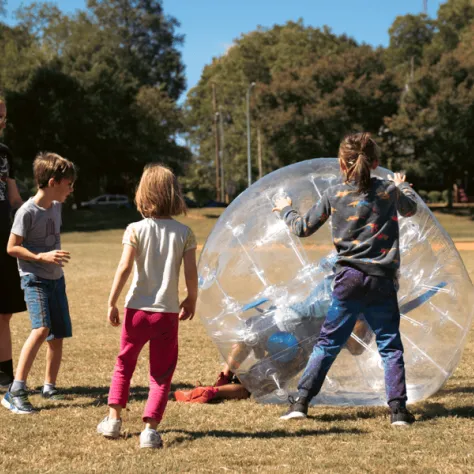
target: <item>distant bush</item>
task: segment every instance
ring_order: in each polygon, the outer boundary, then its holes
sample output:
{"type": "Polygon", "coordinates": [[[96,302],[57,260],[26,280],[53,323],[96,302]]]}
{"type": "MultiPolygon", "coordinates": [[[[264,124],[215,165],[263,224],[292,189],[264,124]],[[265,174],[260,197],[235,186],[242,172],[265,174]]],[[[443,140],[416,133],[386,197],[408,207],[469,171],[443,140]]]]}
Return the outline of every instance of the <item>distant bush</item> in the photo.
{"type": "Polygon", "coordinates": [[[449,190],[447,189],[442,192],[442,201],[447,203],[449,200],[449,190]]]}
{"type": "Polygon", "coordinates": [[[439,191],[432,191],[428,192],[428,202],[432,203],[436,203],[441,202],[442,193],[439,191]]]}
{"type": "Polygon", "coordinates": [[[428,198],[428,192],[424,190],[419,190],[418,193],[421,198],[426,202],[428,198]]]}

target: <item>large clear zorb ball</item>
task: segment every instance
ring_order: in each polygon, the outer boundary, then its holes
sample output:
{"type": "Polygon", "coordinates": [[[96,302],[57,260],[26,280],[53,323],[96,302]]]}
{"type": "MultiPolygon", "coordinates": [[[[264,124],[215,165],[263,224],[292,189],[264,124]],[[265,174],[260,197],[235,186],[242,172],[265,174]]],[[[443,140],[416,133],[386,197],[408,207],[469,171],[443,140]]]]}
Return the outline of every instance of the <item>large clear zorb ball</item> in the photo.
{"type": "MultiPolygon", "coordinates": [[[[294,208],[303,214],[317,201],[326,188],[341,181],[337,159],[314,159],[289,166],[269,174],[240,195],[223,213],[205,244],[199,263],[199,314],[208,332],[224,359],[255,398],[262,402],[283,403],[296,389],[297,383],[316,341],[330,303],[333,266],[336,256],[332,241],[330,220],[312,237],[301,239],[292,234],[277,213],[271,213],[276,196],[286,194],[292,199],[294,208]]],[[[399,219],[401,261],[399,298],[402,340],[404,345],[409,403],[421,400],[436,392],[454,371],[461,357],[474,312],[473,286],[453,242],[420,198],[417,212],[413,217],[399,219]]],[[[342,405],[382,405],[386,403],[382,362],[372,333],[363,321],[359,321],[345,348],[340,353],[314,403],[342,405]]],[[[389,171],[379,167],[373,175],[385,179],[389,171]]]]}

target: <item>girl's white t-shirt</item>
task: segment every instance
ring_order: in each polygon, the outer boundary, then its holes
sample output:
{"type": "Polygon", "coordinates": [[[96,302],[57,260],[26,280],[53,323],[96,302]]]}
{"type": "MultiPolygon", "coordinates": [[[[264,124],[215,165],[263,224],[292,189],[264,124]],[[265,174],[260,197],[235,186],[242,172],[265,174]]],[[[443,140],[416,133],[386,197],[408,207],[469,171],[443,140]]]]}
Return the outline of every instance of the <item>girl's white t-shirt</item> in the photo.
{"type": "Polygon", "coordinates": [[[196,239],[191,229],[185,225],[178,222],[173,219],[164,219],[146,218],[138,222],[130,224],[125,231],[122,243],[126,245],[130,245],[136,249],[133,280],[125,301],[125,307],[147,311],[179,313],[179,290],[178,288],[180,268],[184,253],[189,250],[196,248],[196,239]]]}

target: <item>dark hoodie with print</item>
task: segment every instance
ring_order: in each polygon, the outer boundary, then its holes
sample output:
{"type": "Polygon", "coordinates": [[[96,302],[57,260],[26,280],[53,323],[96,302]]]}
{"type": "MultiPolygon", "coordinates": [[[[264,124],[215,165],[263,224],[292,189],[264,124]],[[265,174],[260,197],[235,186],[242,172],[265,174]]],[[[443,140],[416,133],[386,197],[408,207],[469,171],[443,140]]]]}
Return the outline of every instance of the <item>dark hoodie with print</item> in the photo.
{"type": "Polygon", "coordinates": [[[301,237],[307,237],[316,232],[331,216],[332,220],[332,238],[338,254],[336,265],[336,272],[347,266],[355,268],[369,275],[391,278],[395,278],[400,265],[398,214],[405,217],[415,215],[417,208],[416,194],[406,182],[396,185],[391,181],[371,177],[370,186],[367,192],[359,193],[355,183],[345,183],[329,187],[318,202],[303,216],[289,206],[281,210],[280,214],[293,233],[301,237]]]}

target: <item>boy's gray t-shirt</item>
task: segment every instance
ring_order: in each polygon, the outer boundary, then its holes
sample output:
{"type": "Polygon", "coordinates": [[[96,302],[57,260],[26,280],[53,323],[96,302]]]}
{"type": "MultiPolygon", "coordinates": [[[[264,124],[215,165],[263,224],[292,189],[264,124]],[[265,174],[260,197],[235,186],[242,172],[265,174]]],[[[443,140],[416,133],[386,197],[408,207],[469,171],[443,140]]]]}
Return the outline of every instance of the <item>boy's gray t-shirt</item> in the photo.
{"type": "MultiPolygon", "coordinates": [[[[38,206],[31,197],[29,200],[24,203],[16,213],[11,233],[24,238],[22,246],[36,254],[60,249],[61,203],[53,201],[52,206],[47,209],[38,206]]],[[[63,268],[55,264],[43,263],[18,259],[19,272],[21,276],[32,274],[41,278],[56,280],[63,276],[63,268]]]]}

